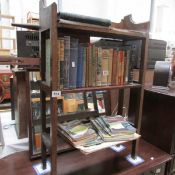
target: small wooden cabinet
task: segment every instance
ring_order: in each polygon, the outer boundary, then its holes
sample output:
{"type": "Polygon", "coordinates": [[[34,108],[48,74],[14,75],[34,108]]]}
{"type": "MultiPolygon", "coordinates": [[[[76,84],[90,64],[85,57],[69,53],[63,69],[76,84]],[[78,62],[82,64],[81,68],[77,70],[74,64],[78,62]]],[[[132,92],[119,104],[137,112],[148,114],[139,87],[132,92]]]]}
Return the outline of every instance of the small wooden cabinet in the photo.
{"type": "Polygon", "coordinates": [[[150,143],[158,147],[168,153],[172,155],[173,159],[168,165],[166,174],[171,175],[175,174],[175,121],[175,107],[174,109],[175,101],[175,91],[171,91],[164,89],[164,90],[156,88],[152,89],[145,89],[144,101],[143,108],[143,114],[141,132],[142,138],[149,142],[150,143]]]}
{"type": "Polygon", "coordinates": [[[29,88],[28,85],[29,79],[28,81],[29,75],[28,77],[28,72],[23,70],[13,70],[13,79],[12,86],[13,90],[12,101],[12,114],[15,116],[11,116],[15,119],[16,125],[16,129],[17,135],[19,139],[24,138],[28,136],[28,106],[29,106],[28,102],[29,102],[27,94],[28,92],[27,88],[29,88]]]}

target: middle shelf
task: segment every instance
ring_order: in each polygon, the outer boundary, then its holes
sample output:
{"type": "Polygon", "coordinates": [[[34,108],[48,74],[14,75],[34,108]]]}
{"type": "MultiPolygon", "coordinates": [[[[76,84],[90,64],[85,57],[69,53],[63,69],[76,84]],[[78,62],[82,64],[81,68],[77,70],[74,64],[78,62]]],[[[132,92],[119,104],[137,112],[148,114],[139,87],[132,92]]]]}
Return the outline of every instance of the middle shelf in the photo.
{"type": "MultiPolygon", "coordinates": [[[[106,86],[90,87],[79,88],[69,89],[62,89],[62,90],[60,89],[62,94],[69,93],[78,93],[80,92],[95,91],[107,90],[118,89],[135,88],[139,88],[143,86],[142,85],[138,83],[131,83],[124,85],[106,86]]],[[[42,83],[41,81],[41,89],[46,92],[49,93],[51,92],[51,89],[49,85],[47,85],[47,83],[43,81],[42,83]]]]}

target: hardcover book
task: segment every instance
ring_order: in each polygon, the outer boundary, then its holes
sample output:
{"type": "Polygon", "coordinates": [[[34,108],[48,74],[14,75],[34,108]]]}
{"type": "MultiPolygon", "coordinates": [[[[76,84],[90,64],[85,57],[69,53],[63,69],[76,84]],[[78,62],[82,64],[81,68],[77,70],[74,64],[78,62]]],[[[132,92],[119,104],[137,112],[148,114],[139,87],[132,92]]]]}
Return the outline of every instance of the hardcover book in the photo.
{"type": "Polygon", "coordinates": [[[70,41],[70,58],[69,62],[70,60],[69,65],[69,88],[76,88],[77,78],[77,69],[78,53],[78,39],[76,38],[72,38],[71,36],[70,41]]]}

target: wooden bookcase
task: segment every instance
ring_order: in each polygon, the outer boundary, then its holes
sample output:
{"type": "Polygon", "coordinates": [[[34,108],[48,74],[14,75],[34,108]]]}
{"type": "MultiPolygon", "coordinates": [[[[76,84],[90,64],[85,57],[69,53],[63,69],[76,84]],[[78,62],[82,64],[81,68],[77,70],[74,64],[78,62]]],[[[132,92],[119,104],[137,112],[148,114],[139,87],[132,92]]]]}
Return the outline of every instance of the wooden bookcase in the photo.
{"type": "MultiPolygon", "coordinates": [[[[75,118],[86,118],[90,116],[94,116],[94,117],[99,115],[96,100],[96,91],[102,90],[106,90],[111,99],[115,97],[112,95],[116,92],[121,94],[120,97],[123,98],[122,103],[124,103],[126,97],[125,92],[130,90],[130,88],[136,88],[139,94],[136,103],[137,104],[136,111],[136,115],[134,121],[135,126],[137,129],[137,133],[140,133],[142,110],[145,72],[147,52],[148,34],[147,32],[141,32],[122,29],[124,27],[129,27],[124,25],[117,25],[118,28],[114,25],[107,27],[98,26],[85,23],[73,22],[60,19],[57,10],[57,5],[54,3],[47,7],[46,8],[45,1],[40,1],[39,23],[40,43],[41,70],[41,104],[42,128],[42,158],[43,168],[47,167],[46,166],[46,159],[47,149],[50,149],[51,173],[53,175],[57,175],[57,142],[60,146],[64,147],[66,144],[60,145],[61,140],[58,139],[57,134],[57,122],[74,119],[75,118]],[[142,40],[141,66],[139,74],[139,79],[138,83],[132,83],[125,85],[108,86],[94,87],[89,87],[73,89],[60,89],[58,71],[60,70],[59,60],[57,44],[57,38],[61,35],[59,34],[83,36],[90,39],[90,36],[103,37],[109,38],[120,39],[124,42],[130,40],[142,40]],[[90,112],[82,112],[81,114],[65,115],[62,116],[58,114],[57,107],[57,98],[53,96],[53,91],[61,91],[61,94],[68,93],[74,93],[91,91],[93,93],[94,107],[95,110],[90,112]],[[50,38],[50,85],[46,81],[46,63],[45,44],[47,38],[50,38]],[[50,108],[51,112],[50,121],[50,133],[51,134],[47,133],[46,122],[46,96],[50,95],[50,108]]],[[[131,154],[134,159],[137,154],[138,144],[138,140],[132,142],[132,148],[131,154]]],[[[129,94],[127,98],[129,99],[129,94]]],[[[86,97],[84,100],[86,101],[86,97]]]]}

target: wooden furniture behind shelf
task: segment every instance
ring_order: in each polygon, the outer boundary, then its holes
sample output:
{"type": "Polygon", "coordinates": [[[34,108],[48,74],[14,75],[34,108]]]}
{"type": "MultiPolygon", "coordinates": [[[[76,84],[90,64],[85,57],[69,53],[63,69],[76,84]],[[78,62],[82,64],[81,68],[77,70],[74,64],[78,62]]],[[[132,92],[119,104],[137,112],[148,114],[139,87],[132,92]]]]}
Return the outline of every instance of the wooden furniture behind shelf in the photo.
{"type": "Polygon", "coordinates": [[[175,110],[174,106],[175,102],[175,91],[173,90],[163,89],[165,90],[158,88],[160,87],[154,88],[145,89],[145,95],[143,109],[143,115],[141,131],[142,137],[147,141],[163,150],[172,155],[173,159],[172,161],[169,166],[168,174],[174,174],[175,172],[175,164],[173,163],[175,160],[175,110]]]}
{"type": "Polygon", "coordinates": [[[12,114],[14,114],[13,118],[15,118],[16,126],[16,132],[19,139],[24,138],[28,136],[28,115],[27,110],[26,110],[29,104],[28,105],[27,94],[28,81],[29,76],[27,71],[22,70],[13,70],[13,83],[12,85],[13,89],[13,93],[12,97],[15,99],[12,99],[12,114]]]}
{"type": "MultiPolygon", "coordinates": [[[[145,86],[152,86],[153,84],[154,73],[154,69],[146,69],[145,82],[145,86]]],[[[133,73],[134,73],[133,77],[135,77],[132,79],[135,79],[133,80],[137,82],[139,78],[139,69],[134,69],[133,73]]]]}
{"type": "Polygon", "coordinates": [[[18,138],[22,138],[27,137],[28,133],[28,127],[27,129],[28,123],[28,106],[29,99],[28,101],[27,91],[30,91],[26,88],[28,88],[29,76],[28,71],[32,71],[39,70],[40,60],[40,58],[27,58],[21,57],[5,56],[1,56],[0,54],[0,65],[7,65],[16,66],[14,65],[26,66],[25,69],[14,69],[13,72],[13,76],[14,76],[11,80],[11,85],[10,83],[11,88],[12,100],[11,98],[12,118],[16,120],[16,129],[18,137],[18,138]]]}

